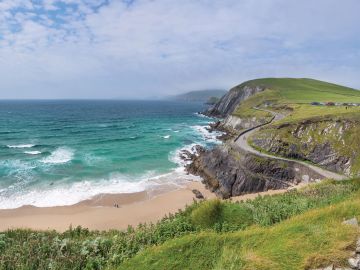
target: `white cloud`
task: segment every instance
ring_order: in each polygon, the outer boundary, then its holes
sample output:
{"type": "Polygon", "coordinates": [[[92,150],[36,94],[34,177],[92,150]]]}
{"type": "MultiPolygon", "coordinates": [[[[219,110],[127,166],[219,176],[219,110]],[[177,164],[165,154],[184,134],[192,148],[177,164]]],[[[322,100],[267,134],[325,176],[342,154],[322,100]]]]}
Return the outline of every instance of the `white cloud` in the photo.
{"type": "Polygon", "coordinates": [[[3,76],[0,82],[0,97],[127,97],[139,95],[153,96],[181,90],[210,87],[229,87],[242,81],[258,77],[279,76],[313,77],[351,85],[360,88],[359,67],[360,20],[356,12],[360,9],[360,2],[356,0],[337,1],[333,0],[304,1],[286,0],[202,0],[198,1],[186,0],[177,2],[168,0],[138,0],[129,5],[126,1],[76,0],[44,0],[42,5],[38,6],[27,0],[2,0],[0,4],[0,71],[3,76]]]}

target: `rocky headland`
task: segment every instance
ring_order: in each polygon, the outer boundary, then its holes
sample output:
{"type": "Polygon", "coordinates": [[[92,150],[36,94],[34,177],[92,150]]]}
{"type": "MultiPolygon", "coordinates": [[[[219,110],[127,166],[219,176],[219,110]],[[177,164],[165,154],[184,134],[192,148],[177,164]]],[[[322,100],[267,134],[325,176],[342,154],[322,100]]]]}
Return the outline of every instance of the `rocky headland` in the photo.
{"type": "MultiPolygon", "coordinates": [[[[264,80],[246,82],[233,88],[221,98],[219,102],[204,112],[205,115],[220,118],[217,122],[211,125],[211,129],[223,131],[224,135],[220,139],[224,142],[212,149],[197,148],[197,154],[191,154],[186,157],[192,162],[186,167],[189,173],[201,176],[205,185],[220,198],[227,198],[248,193],[262,192],[271,189],[281,189],[288,188],[300,183],[306,183],[326,178],[329,174],[324,174],[303,162],[296,162],[296,160],[306,161],[338,174],[352,175],[358,171],[358,157],[354,154],[359,151],[352,141],[357,140],[354,136],[358,126],[358,119],[348,117],[345,113],[341,118],[330,115],[326,117],[311,114],[307,117],[295,122],[291,117],[297,113],[298,108],[291,103],[283,104],[279,97],[280,91],[276,92],[274,86],[265,85],[264,80]],[[259,151],[248,151],[235,142],[239,136],[256,128],[256,132],[251,132],[243,139],[252,147],[259,151]],[[273,117],[279,115],[283,117],[273,117]]],[[[323,106],[324,111],[329,108],[323,106]]]]}

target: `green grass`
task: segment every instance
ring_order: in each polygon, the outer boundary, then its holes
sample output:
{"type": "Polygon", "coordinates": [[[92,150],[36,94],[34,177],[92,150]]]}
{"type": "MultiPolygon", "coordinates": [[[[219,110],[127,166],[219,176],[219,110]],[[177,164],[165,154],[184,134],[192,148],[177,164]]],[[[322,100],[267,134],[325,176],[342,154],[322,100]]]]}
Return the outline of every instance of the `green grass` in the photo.
{"type": "Polygon", "coordinates": [[[191,221],[195,226],[203,228],[212,228],[218,221],[222,213],[222,206],[220,200],[211,200],[203,203],[198,207],[192,211],[191,216],[191,221]]]}
{"type": "Polygon", "coordinates": [[[345,119],[352,120],[356,120],[360,119],[360,107],[348,107],[346,110],[346,106],[332,106],[334,107],[326,106],[314,106],[307,104],[292,104],[288,107],[293,108],[293,111],[288,114],[285,118],[275,124],[298,122],[305,119],[313,119],[317,117],[323,119],[329,119],[331,118],[335,120],[345,119]]]}
{"type": "MultiPolygon", "coordinates": [[[[337,109],[341,111],[337,113],[348,112],[345,108],[322,106],[317,106],[314,108],[316,106],[296,106],[300,104],[309,104],[314,101],[319,102],[329,102],[329,101],[342,103],[346,102],[351,103],[360,103],[360,91],[351,88],[329,83],[311,79],[277,78],[268,78],[249,81],[242,84],[239,89],[243,86],[247,85],[252,86],[262,86],[266,88],[266,90],[252,96],[240,104],[236,109],[233,114],[240,117],[268,117],[267,113],[254,110],[253,107],[260,107],[266,103],[271,103],[270,109],[283,110],[286,114],[290,111],[284,110],[284,106],[291,108],[299,114],[305,113],[312,116],[325,114],[334,113],[337,109]]],[[[360,112],[360,108],[355,108],[353,111],[360,112]]]]}
{"type": "Polygon", "coordinates": [[[167,242],[163,245],[146,250],[127,262],[117,269],[243,269],[254,270],[259,269],[280,270],[303,269],[325,266],[334,263],[339,266],[344,264],[347,258],[351,256],[351,252],[354,248],[354,244],[359,233],[358,229],[341,223],[345,218],[360,217],[360,199],[346,201],[337,205],[311,211],[268,228],[256,227],[250,228],[244,231],[219,234],[208,232],[187,236],[167,242]]]}
{"type": "Polygon", "coordinates": [[[261,85],[274,91],[278,97],[279,101],[283,103],[308,103],[313,101],[324,102],[332,101],[335,102],[360,102],[360,91],[347,87],[312,79],[303,78],[299,79],[289,78],[267,78],[263,79],[259,79],[247,82],[246,84],[255,85],[261,85]]]}
{"type": "MultiPolygon", "coordinates": [[[[274,196],[264,196],[238,203],[227,201],[207,201],[200,203],[195,203],[174,215],[170,215],[156,224],[141,224],[136,228],[130,228],[126,231],[117,231],[101,232],[78,228],[71,229],[63,233],[51,231],[11,230],[0,233],[0,269],[115,269],[127,261],[126,267],[133,269],[153,269],[158,264],[166,268],[172,262],[184,267],[186,258],[177,256],[187,253],[190,259],[195,260],[194,266],[200,265],[206,269],[217,266],[219,270],[232,260],[230,256],[235,256],[240,251],[231,249],[230,242],[238,241],[246,231],[256,228],[261,231],[271,229],[276,224],[280,224],[290,218],[301,214],[313,209],[320,209],[330,205],[334,207],[350,199],[357,199],[360,194],[360,180],[353,180],[339,182],[327,181],[301,189],[274,196]],[[156,253],[165,249],[169,240],[175,240],[170,243],[182,243],[184,235],[189,243],[181,247],[164,262],[157,260],[150,262],[150,257],[138,265],[137,261],[147,252],[156,253]],[[206,262],[200,258],[204,253],[208,256],[206,262]],[[199,258],[190,257],[199,251],[199,258]],[[150,247],[156,247],[147,251],[150,247]]],[[[253,238],[254,248],[263,243],[257,243],[253,238]]]]}

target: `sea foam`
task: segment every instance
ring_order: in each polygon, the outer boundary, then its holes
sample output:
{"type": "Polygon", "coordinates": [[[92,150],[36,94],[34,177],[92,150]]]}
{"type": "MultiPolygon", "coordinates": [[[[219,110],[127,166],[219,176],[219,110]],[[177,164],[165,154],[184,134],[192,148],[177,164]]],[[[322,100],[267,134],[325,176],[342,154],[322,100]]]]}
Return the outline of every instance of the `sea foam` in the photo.
{"type": "Polygon", "coordinates": [[[207,126],[195,125],[190,127],[192,128],[201,135],[203,140],[207,142],[214,143],[216,144],[221,142],[216,138],[224,133],[221,132],[219,131],[214,131],[210,132],[209,130],[210,126],[207,126]]]}
{"type": "Polygon", "coordinates": [[[31,155],[36,155],[41,154],[41,151],[26,151],[23,153],[31,155]]]}
{"type": "Polygon", "coordinates": [[[196,146],[199,145],[203,146],[203,144],[192,143],[194,144],[187,145],[183,147],[179,148],[174,151],[170,152],[169,157],[169,161],[170,161],[178,165],[179,165],[179,170],[182,169],[185,171],[185,166],[191,162],[186,160],[185,160],[181,157],[184,151],[188,152],[192,154],[197,154],[196,151],[196,146]]]}
{"type": "Polygon", "coordinates": [[[29,191],[26,191],[14,194],[10,197],[0,196],[0,209],[12,209],[27,205],[31,205],[39,207],[46,207],[72,205],[85,200],[90,199],[95,196],[101,194],[115,194],[141,192],[146,190],[151,193],[153,189],[156,190],[160,186],[165,185],[174,189],[184,186],[189,181],[197,181],[201,178],[194,176],[185,174],[182,170],[176,169],[169,173],[160,175],[157,174],[151,171],[143,175],[136,179],[132,177],[120,174],[114,174],[108,179],[99,179],[85,180],[80,182],[58,186],[53,186],[43,187],[29,191]]]}
{"type": "Polygon", "coordinates": [[[47,164],[59,164],[66,163],[70,161],[71,161],[74,155],[74,151],[72,149],[64,147],[59,147],[61,148],[57,148],[53,153],[52,151],[51,155],[40,161],[47,164]]]}
{"type": "Polygon", "coordinates": [[[8,148],[31,148],[35,146],[34,144],[22,144],[18,145],[7,145],[8,148]]]}

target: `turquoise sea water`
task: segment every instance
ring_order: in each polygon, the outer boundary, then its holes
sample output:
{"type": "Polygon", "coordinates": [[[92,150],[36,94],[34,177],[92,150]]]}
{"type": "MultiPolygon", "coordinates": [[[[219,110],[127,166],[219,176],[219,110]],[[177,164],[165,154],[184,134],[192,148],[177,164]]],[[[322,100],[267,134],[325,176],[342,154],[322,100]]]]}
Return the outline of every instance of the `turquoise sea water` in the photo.
{"type": "Polygon", "coordinates": [[[0,208],[13,208],[25,205],[47,206],[72,204],[100,193],[116,193],[140,191],[163,182],[181,183],[187,177],[183,170],[183,164],[178,156],[181,149],[190,148],[195,144],[211,145],[217,142],[215,138],[216,134],[210,134],[205,128],[211,120],[195,113],[204,109],[203,104],[163,101],[0,101],[0,208]]]}

